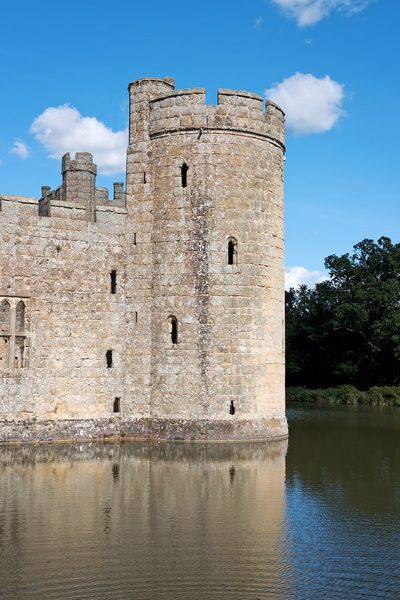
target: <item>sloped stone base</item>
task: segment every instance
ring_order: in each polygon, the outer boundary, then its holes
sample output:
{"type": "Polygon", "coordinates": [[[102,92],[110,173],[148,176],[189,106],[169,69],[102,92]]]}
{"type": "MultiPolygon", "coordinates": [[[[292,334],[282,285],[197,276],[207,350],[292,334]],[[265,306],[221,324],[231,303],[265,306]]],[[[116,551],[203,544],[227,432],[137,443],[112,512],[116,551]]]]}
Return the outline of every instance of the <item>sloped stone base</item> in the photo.
{"type": "Polygon", "coordinates": [[[186,420],[150,419],[134,420],[117,416],[109,419],[40,421],[36,420],[16,421],[6,421],[0,422],[0,444],[78,440],[130,439],[137,440],[204,441],[263,441],[285,439],[288,435],[286,418],[276,419],[217,421],[200,420],[194,421],[186,420]]]}

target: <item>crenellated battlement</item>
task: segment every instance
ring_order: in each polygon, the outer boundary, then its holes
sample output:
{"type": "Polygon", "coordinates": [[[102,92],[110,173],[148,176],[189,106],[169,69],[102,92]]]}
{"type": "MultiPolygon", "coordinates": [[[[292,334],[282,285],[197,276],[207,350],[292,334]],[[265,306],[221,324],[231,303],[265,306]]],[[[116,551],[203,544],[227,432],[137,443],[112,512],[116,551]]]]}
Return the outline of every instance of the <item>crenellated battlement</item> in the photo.
{"type": "Polygon", "coordinates": [[[69,151],[62,158],[62,173],[63,175],[70,171],[86,171],[94,175],[98,174],[97,173],[97,166],[93,162],[93,157],[90,153],[86,152],[75,152],[75,159],[71,160],[69,151]]]}
{"type": "Polygon", "coordinates": [[[265,106],[265,112],[263,112],[264,101],[259,95],[243,91],[224,89],[218,90],[218,105],[205,105],[205,90],[201,88],[191,88],[193,89],[176,90],[162,96],[154,98],[149,101],[150,110],[149,117],[149,136],[153,137],[180,131],[201,131],[225,130],[232,132],[236,131],[268,138],[284,148],[284,114],[280,107],[267,99],[265,106]]]}

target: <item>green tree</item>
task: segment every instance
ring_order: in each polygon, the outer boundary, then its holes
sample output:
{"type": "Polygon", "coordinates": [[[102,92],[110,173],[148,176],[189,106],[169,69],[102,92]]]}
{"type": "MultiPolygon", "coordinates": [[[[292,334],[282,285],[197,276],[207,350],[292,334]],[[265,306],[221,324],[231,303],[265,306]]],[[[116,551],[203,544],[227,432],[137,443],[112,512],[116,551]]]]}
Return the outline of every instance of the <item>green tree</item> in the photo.
{"type": "Polygon", "coordinates": [[[298,290],[289,290],[286,299],[287,379],[288,385],[301,385],[307,387],[326,387],[350,383],[364,390],[374,385],[400,385],[400,244],[392,245],[390,238],[382,237],[376,243],[367,239],[354,246],[355,253],[339,256],[333,255],[326,258],[325,263],[330,279],[317,285],[312,289],[302,285],[298,290]]]}

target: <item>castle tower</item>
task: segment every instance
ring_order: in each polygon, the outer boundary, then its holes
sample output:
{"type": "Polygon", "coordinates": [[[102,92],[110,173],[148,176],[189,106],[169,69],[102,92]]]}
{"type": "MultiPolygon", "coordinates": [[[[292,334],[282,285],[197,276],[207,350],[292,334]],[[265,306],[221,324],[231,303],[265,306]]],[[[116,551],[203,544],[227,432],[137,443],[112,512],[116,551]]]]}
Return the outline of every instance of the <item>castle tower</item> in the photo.
{"type": "Polygon", "coordinates": [[[132,415],[181,422],[183,437],[229,439],[273,438],[287,435],[284,402],[284,309],[283,196],[284,116],[280,108],[268,100],[263,113],[263,99],[257,95],[241,91],[219,90],[217,106],[205,105],[205,89],[174,90],[173,79],[146,79],[130,83],[130,136],[127,160],[127,234],[129,295],[136,309],[128,325],[130,375],[127,379],[126,395],[127,409],[132,415]]]}
{"type": "Polygon", "coordinates": [[[62,186],[62,200],[79,203],[83,204],[86,208],[86,221],[95,221],[95,192],[97,167],[93,162],[93,158],[91,154],[87,152],[76,152],[74,161],[70,159],[70,154],[66,153],[62,159],[62,175],[63,179],[62,186]]]}

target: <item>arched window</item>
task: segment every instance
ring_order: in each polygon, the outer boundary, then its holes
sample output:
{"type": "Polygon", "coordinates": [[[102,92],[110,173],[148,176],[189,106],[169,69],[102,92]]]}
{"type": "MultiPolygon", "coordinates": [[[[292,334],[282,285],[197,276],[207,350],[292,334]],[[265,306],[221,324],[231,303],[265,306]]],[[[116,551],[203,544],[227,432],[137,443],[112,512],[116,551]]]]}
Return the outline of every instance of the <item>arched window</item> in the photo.
{"type": "Polygon", "coordinates": [[[25,305],[23,301],[21,301],[23,300],[19,301],[16,307],[16,331],[19,332],[24,332],[25,328],[25,305]]]}
{"type": "Polygon", "coordinates": [[[26,340],[28,324],[27,323],[27,313],[29,300],[23,300],[19,298],[8,299],[4,298],[0,303],[0,366],[2,369],[17,368],[19,369],[27,366],[26,353],[26,340]]]}
{"type": "Polygon", "coordinates": [[[3,300],[0,305],[0,331],[9,331],[10,329],[10,304],[7,300],[3,300]]]}
{"type": "Polygon", "coordinates": [[[115,397],[113,405],[113,412],[115,413],[119,413],[120,411],[120,399],[119,397],[115,397]]]}
{"type": "Polygon", "coordinates": [[[227,263],[228,265],[232,265],[237,264],[237,241],[236,239],[231,237],[228,241],[227,248],[227,263]]]}
{"type": "Polygon", "coordinates": [[[181,168],[181,180],[182,186],[183,188],[187,187],[187,180],[188,170],[189,168],[187,164],[185,163],[184,162],[181,168]]]}
{"type": "Polygon", "coordinates": [[[172,345],[173,344],[178,344],[178,322],[175,316],[170,316],[168,320],[169,322],[169,333],[172,345]]]}

